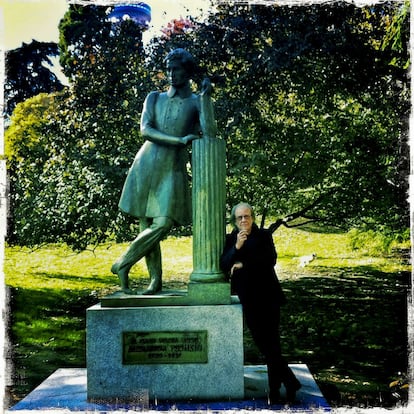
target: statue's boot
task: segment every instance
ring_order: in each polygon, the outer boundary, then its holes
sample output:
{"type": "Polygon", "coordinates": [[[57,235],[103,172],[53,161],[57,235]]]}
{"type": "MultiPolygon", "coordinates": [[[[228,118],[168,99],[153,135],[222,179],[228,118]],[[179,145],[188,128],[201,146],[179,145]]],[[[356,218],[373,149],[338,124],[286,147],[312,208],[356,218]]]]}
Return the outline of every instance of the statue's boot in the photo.
{"type": "Polygon", "coordinates": [[[153,280],[152,278],[150,284],[147,289],[143,291],[142,295],[153,295],[160,292],[162,289],[162,282],[160,278],[154,278],[153,280]]]}
{"type": "Polygon", "coordinates": [[[148,270],[150,277],[150,283],[148,287],[142,294],[145,295],[152,295],[157,293],[162,290],[162,265],[160,244],[158,243],[145,257],[148,270]]]}
{"type": "Polygon", "coordinates": [[[119,279],[121,288],[124,293],[132,293],[132,291],[129,287],[129,277],[128,279],[129,268],[125,266],[121,268],[120,268],[118,263],[117,262],[112,265],[111,270],[112,273],[117,275],[119,279]]]}
{"type": "MultiPolygon", "coordinates": [[[[125,253],[112,265],[111,269],[112,273],[117,274],[120,280],[121,287],[124,291],[129,289],[128,274],[131,267],[143,257],[151,254],[153,250],[159,249],[159,243],[165,236],[171,228],[173,224],[173,221],[167,217],[157,217],[151,220],[143,218],[140,223],[141,231],[137,237],[130,245],[125,253]]],[[[153,288],[152,286],[150,291],[159,291],[161,288],[161,273],[159,273],[160,282],[154,282],[153,288]]],[[[158,260],[161,261],[161,254],[159,250],[159,258],[154,259],[154,261],[158,260]]],[[[155,269],[153,272],[155,280],[157,278],[155,269]]],[[[160,264],[158,268],[162,268],[160,264]]]]}

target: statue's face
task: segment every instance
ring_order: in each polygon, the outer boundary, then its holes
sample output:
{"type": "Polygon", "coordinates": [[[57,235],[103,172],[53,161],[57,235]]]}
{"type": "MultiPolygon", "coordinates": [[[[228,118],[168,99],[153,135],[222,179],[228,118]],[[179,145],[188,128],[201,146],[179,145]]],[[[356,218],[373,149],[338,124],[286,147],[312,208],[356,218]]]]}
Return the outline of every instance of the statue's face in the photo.
{"type": "Polygon", "coordinates": [[[253,222],[252,212],[251,212],[250,208],[243,206],[239,206],[241,207],[236,208],[235,213],[236,225],[239,231],[246,231],[249,235],[250,233],[252,228],[253,222]]]}
{"type": "Polygon", "coordinates": [[[184,86],[189,82],[190,76],[184,68],[182,64],[177,60],[171,60],[167,62],[166,72],[170,85],[178,88],[184,86]]]}

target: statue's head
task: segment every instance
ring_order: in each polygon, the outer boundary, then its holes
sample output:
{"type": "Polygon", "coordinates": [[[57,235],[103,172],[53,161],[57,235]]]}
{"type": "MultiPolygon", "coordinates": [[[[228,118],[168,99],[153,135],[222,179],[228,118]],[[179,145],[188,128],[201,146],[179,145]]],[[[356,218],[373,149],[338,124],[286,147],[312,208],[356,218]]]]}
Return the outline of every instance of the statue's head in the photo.
{"type": "Polygon", "coordinates": [[[178,48],[169,52],[163,61],[168,65],[169,62],[176,62],[182,66],[187,73],[190,78],[197,72],[197,65],[195,60],[189,52],[182,48],[178,48]]]}

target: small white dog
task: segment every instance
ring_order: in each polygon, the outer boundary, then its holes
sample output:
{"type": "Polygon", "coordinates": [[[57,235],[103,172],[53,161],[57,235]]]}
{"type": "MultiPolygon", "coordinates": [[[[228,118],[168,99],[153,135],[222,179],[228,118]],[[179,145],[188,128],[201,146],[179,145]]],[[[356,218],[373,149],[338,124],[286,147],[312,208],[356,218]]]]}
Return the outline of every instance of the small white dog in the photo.
{"type": "Polygon", "coordinates": [[[304,267],[308,265],[311,262],[316,259],[317,256],[316,253],[311,253],[313,254],[303,256],[299,258],[299,267],[304,267]]]}

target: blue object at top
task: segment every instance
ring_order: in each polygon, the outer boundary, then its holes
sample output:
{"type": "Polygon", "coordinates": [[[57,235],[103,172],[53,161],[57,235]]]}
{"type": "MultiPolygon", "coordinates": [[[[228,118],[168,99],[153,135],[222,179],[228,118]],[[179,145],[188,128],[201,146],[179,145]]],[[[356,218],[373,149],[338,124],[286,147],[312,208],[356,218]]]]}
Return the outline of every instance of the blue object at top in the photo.
{"type": "Polygon", "coordinates": [[[114,7],[113,11],[109,14],[108,18],[115,23],[129,19],[131,19],[137,24],[141,26],[147,26],[151,19],[151,7],[145,3],[141,2],[142,3],[123,5],[118,5],[114,7]]]}

